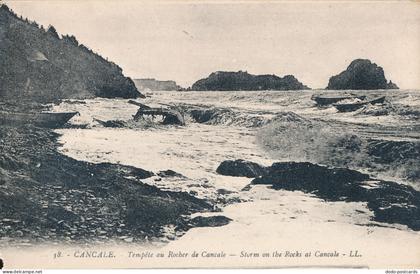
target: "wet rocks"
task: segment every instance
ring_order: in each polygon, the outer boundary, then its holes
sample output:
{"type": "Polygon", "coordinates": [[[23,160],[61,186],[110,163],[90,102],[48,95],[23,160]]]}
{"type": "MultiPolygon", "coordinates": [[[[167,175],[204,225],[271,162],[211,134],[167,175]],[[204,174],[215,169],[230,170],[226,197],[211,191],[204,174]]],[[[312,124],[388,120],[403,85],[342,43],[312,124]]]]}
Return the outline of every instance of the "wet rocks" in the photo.
{"type": "Polygon", "coordinates": [[[173,193],[167,192],[167,195],[156,199],[148,199],[146,195],[142,197],[137,195],[128,198],[127,202],[126,223],[131,227],[138,227],[139,225],[148,228],[158,225],[162,226],[171,222],[171,221],[180,222],[186,221],[181,216],[200,210],[201,207],[209,208],[208,204],[185,193],[179,193],[175,196],[173,193]],[[174,197],[179,195],[184,196],[186,200],[179,200],[174,197]],[[173,194],[174,198],[171,197],[173,194]]]}
{"type": "Polygon", "coordinates": [[[97,119],[93,119],[97,122],[104,127],[117,128],[122,128],[127,127],[127,122],[122,120],[112,120],[104,121],[97,119]]]}
{"type": "Polygon", "coordinates": [[[183,114],[173,107],[164,108],[162,107],[151,107],[129,99],[128,103],[133,104],[139,106],[137,113],[133,117],[133,121],[137,121],[144,118],[149,116],[153,117],[158,116],[162,116],[163,118],[162,125],[177,125],[184,126],[185,122],[183,114]]]}
{"type": "Polygon", "coordinates": [[[88,241],[92,243],[102,243],[117,239],[123,235],[138,241],[147,237],[159,237],[162,226],[175,223],[180,230],[189,228],[181,223],[187,224],[189,213],[212,210],[212,206],[206,201],[191,196],[186,193],[163,191],[156,187],[145,184],[140,180],[153,176],[153,173],[142,169],[124,165],[105,163],[95,164],[72,159],[57,152],[56,134],[48,130],[29,126],[20,128],[0,126],[0,172],[2,180],[0,186],[0,240],[12,243],[17,241],[70,243],[88,241]],[[4,240],[7,235],[10,239],[4,240]]]}
{"type": "Polygon", "coordinates": [[[253,178],[261,176],[266,174],[267,172],[266,168],[256,163],[240,159],[238,160],[227,160],[222,162],[219,166],[216,171],[219,174],[229,176],[244,177],[253,178]]]}
{"type": "Polygon", "coordinates": [[[95,173],[99,175],[108,172],[114,172],[116,171],[123,175],[127,177],[130,176],[140,179],[145,179],[154,176],[154,173],[140,168],[136,168],[136,167],[117,164],[107,163],[100,163],[92,166],[96,168],[95,173]]]}
{"type": "Polygon", "coordinates": [[[368,207],[373,211],[375,215],[374,219],[377,221],[389,223],[397,223],[406,225],[411,229],[419,231],[420,229],[420,192],[416,191],[411,187],[409,186],[387,181],[378,181],[375,187],[366,189],[366,195],[368,203],[368,207]]]}
{"type": "Polygon", "coordinates": [[[330,168],[308,163],[299,163],[290,162],[286,163],[274,163],[269,169],[268,174],[253,180],[252,184],[270,184],[275,189],[297,190],[314,194],[319,197],[331,201],[341,201],[366,202],[369,209],[374,212],[374,220],[382,222],[403,224],[414,230],[420,230],[420,193],[411,187],[393,182],[372,179],[369,175],[345,168],[330,168]]]}
{"type": "Polygon", "coordinates": [[[269,167],[267,174],[253,180],[252,184],[271,184],[275,189],[298,190],[306,192],[319,194],[328,199],[343,200],[347,197],[351,196],[355,198],[360,195],[360,183],[370,179],[368,175],[355,171],[344,168],[330,168],[313,164],[306,162],[282,162],[276,163],[269,167]]]}
{"type": "Polygon", "coordinates": [[[169,169],[170,170],[159,171],[157,174],[158,176],[166,178],[167,177],[171,177],[186,178],[185,176],[179,173],[169,169]]]}
{"type": "Polygon", "coordinates": [[[219,215],[217,216],[209,216],[211,217],[198,216],[194,218],[190,221],[190,224],[195,227],[214,227],[223,226],[228,224],[233,220],[229,218],[224,216],[219,215]]]}
{"type": "MultiPolygon", "coordinates": [[[[373,211],[374,215],[373,219],[380,222],[393,223],[405,225],[414,230],[420,230],[420,192],[407,185],[400,184],[395,182],[374,179],[368,175],[357,171],[345,168],[338,168],[322,166],[306,162],[278,162],[269,167],[262,167],[258,165],[265,172],[252,180],[252,184],[260,184],[271,185],[273,189],[282,189],[292,191],[301,191],[312,194],[327,201],[337,201],[366,202],[369,209],[373,211]]],[[[228,175],[233,176],[243,175],[242,169],[229,169],[228,175]]]]}
{"type": "Polygon", "coordinates": [[[57,205],[53,205],[55,206],[49,206],[46,210],[46,214],[47,218],[57,222],[57,225],[65,224],[63,220],[66,220],[70,222],[76,222],[80,220],[80,217],[76,214],[64,208],[57,205]]]}

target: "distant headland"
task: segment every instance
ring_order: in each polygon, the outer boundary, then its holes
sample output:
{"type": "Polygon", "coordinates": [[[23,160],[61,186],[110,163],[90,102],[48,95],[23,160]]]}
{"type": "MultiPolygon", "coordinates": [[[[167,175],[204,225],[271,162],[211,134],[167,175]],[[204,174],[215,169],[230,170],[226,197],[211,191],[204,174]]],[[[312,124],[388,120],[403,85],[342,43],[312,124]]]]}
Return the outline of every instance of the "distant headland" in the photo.
{"type": "Polygon", "coordinates": [[[182,86],[181,88],[175,81],[169,80],[157,80],[153,78],[145,78],[141,79],[133,79],[134,82],[136,86],[139,90],[146,91],[148,90],[153,91],[173,91],[182,90],[182,86]]]}

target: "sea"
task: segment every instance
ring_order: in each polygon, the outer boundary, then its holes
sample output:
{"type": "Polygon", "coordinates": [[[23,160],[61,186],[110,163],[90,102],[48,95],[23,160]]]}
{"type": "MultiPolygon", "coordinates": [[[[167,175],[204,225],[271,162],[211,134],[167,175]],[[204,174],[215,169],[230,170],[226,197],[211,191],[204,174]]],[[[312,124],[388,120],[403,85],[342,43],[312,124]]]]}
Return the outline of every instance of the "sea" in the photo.
{"type": "MultiPolygon", "coordinates": [[[[212,201],[215,205],[215,212],[200,213],[193,216],[224,215],[232,220],[228,225],[217,227],[198,227],[179,233],[173,225],[163,228],[164,237],[152,245],[172,251],[223,252],[230,258],[229,263],[210,258],[197,259],[197,265],[208,265],[213,261],[219,266],[230,266],[232,261],[243,267],[261,265],[306,266],[340,265],[344,262],[351,266],[380,266],[386,257],[389,265],[418,264],[420,233],[398,224],[378,223],[372,220],[373,214],[363,202],[327,202],[311,194],[298,191],[275,190],[263,185],[249,186],[251,178],[224,176],[215,171],[222,161],[241,159],[255,162],[265,166],[284,161],[309,162],[332,167],[345,167],[367,173],[374,178],[406,184],[420,191],[420,90],[331,91],[323,90],[305,90],[301,91],[226,91],[186,92],[172,91],[146,92],[146,98],[135,100],[149,106],[176,109],[184,114],[186,125],[162,125],[159,117],[147,117],[137,123],[131,120],[139,108],[124,99],[104,99],[68,100],[53,108],[54,111],[77,111],[81,114],[73,118],[69,127],[57,130],[59,134],[60,152],[75,159],[95,163],[108,162],[134,166],[155,172],[171,170],[183,175],[170,178],[151,177],[142,181],[166,190],[187,192],[194,196],[212,201]],[[332,105],[318,106],[313,98],[320,95],[334,96],[344,93],[373,98],[385,96],[384,103],[364,106],[353,112],[340,112],[332,105]],[[328,257],[255,258],[249,260],[249,254],[265,252],[308,252],[348,254],[356,249],[363,256],[355,259],[348,256],[336,261],[328,257]],[[104,127],[99,121],[122,121],[119,127],[104,127]]],[[[172,266],[183,263],[181,259],[174,258],[172,266]]]]}

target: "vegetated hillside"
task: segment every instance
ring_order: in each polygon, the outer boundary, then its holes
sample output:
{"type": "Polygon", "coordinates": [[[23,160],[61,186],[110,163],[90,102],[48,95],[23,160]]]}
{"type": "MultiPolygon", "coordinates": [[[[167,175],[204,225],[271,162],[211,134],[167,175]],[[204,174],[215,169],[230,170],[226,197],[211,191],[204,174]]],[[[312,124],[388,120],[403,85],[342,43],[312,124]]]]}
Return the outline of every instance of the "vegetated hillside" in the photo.
{"type": "Polygon", "coordinates": [[[101,97],[112,98],[116,97],[129,98],[141,97],[132,80],[124,76],[120,67],[113,63],[108,61],[78,42],[74,36],[59,36],[54,27],[50,26],[47,31],[36,23],[18,17],[5,5],[1,5],[0,11],[0,97],[7,98],[29,99],[40,101],[47,101],[65,98],[82,98],[101,97]]]}
{"type": "Polygon", "coordinates": [[[309,89],[308,87],[300,82],[292,75],[287,75],[283,77],[279,77],[275,75],[253,75],[243,71],[235,72],[227,72],[219,71],[211,74],[206,78],[199,80],[192,85],[191,90],[203,91],[210,90],[218,91],[253,90],[298,90],[309,89]]]}

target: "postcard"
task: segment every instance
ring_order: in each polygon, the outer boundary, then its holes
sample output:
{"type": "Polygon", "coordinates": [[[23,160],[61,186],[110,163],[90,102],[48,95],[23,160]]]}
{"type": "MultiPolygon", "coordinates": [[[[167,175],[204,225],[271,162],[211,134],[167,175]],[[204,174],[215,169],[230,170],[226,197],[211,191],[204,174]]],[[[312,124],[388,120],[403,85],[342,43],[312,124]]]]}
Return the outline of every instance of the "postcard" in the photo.
{"type": "Polygon", "coordinates": [[[0,268],[11,269],[274,268],[322,268],[415,269],[420,267],[420,5],[417,1],[242,1],[188,0],[138,1],[131,0],[34,1],[1,0],[0,12],[0,268]]]}

